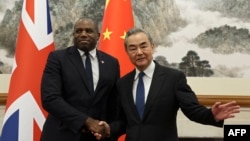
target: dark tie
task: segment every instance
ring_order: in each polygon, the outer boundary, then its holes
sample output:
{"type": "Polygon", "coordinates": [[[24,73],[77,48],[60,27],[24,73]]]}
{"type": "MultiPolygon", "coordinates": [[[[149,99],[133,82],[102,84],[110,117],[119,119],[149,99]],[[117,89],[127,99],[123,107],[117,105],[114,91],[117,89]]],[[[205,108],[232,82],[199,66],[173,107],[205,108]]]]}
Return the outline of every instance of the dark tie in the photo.
{"type": "Polygon", "coordinates": [[[139,114],[142,120],[143,113],[144,111],[145,101],[144,97],[145,93],[143,79],[142,79],[145,74],[144,72],[140,72],[139,74],[139,78],[136,91],[136,106],[139,114]]]}
{"type": "Polygon", "coordinates": [[[85,62],[85,68],[87,76],[87,81],[88,79],[89,87],[92,95],[94,93],[93,78],[91,61],[90,59],[89,52],[85,52],[86,59],[85,62]]]}

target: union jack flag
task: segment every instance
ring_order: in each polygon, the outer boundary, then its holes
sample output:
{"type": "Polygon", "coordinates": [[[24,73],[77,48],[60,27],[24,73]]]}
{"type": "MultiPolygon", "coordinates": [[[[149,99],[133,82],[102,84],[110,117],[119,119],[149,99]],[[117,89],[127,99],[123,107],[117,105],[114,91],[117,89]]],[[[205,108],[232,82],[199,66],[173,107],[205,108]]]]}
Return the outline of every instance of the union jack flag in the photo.
{"type": "Polygon", "coordinates": [[[19,31],[17,39],[15,55],[10,84],[6,106],[2,132],[1,137],[1,141],[39,141],[41,132],[47,113],[42,109],[40,97],[40,83],[43,71],[46,61],[48,55],[54,48],[53,34],[52,30],[50,14],[49,9],[48,0],[24,0],[23,3],[22,11],[19,28],[19,31]]]}

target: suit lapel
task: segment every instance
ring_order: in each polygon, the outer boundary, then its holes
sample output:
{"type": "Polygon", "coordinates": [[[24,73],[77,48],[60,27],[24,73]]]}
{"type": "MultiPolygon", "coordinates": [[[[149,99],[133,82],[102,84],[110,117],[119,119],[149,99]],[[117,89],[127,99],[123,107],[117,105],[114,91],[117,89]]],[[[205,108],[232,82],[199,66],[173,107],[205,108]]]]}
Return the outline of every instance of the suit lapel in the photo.
{"type": "Polygon", "coordinates": [[[78,72],[79,72],[80,76],[82,79],[84,83],[89,90],[90,93],[90,90],[88,86],[87,75],[86,77],[85,69],[83,64],[82,59],[76,47],[70,47],[69,52],[69,57],[72,63],[72,65],[73,63],[75,67],[78,72]]]}
{"type": "Polygon", "coordinates": [[[104,69],[105,71],[105,59],[103,55],[100,51],[97,50],[97,56],[99,67],[99,77],[96,88],[95,92],[96,94],[96,90],[97,92],[99,88],[101,83],[102,83],[104,75],[103,77],[104,73],[105,75],[104,69]]]}
{"type": "Polygon", "coordinates": [[[161,70],[161,66],[159,64],[155,63],[156,64],[155,66],[155,70],[153,76],[153,77],[149,91],[146,103],[143,117],[145,117],[147,114],[149,110],[151,105],[152,105],[155,100],[153,99],[157,98],[158,95],[163,83],[162,83],[164,80],[164,74],[161,70]]]}
{"type": "Polygon", "coordinates": [[[133,71],[132,71],[128,77],[128,80],[126,84],[128,86],[124,87],[127,88],[125,94],[126,92],[126,98],[124,98],[128,100],[127,102],[130,107],[128,108],[132,110],[131,112],[134,113],[131,115],[135,115],[136,120],[139,122],[141,122],[142,121],[136,107],[134,98],[133,97],[133,86],[135,74],[135,70],[133,71]]]}
{"type": "Polygon", "coordinates": [[[128,98],[128,103],[130,104],[127,104],[132,106],[130,108],[134,111],[131,111],[135,114],[132,114],[137,116],[135,117],[139,120],[140,120],[140,116],[138,112],[136,107],[134,98],[133,97],[133,86],[135,74],[135,69],[131,74],[129,78],[129,82],[127,83],[128,85],[127,89],[128,88],[129,88],[128,91],[128,96],[127,94],[128,98]]]}

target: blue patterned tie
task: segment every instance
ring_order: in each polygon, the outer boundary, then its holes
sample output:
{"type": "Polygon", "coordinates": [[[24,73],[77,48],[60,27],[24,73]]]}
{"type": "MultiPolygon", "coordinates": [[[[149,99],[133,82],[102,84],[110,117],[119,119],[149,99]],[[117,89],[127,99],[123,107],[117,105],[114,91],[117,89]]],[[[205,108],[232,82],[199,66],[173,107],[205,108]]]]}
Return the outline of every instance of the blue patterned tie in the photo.
{"type": "Polygon", "coordinates": [[[139,78],[136,91],[136,106],[138,111],[141,118],[142,120],[143,113],[144,111],[145,101],[144,97],[145,93],[143,79],[142,79],[145,74],[144,72],[140,72],[139,74],[139,78]]]}
{"type": "Polygon", "coordinates": [[[87,76],[87,81],[88,79],[89,86],[91,93],[91,94],[95,94],[94,93],[93,78],[91,61],[89,56],[89,52],[85,52],[86,59],[85,62],[85,68],[87,76]]]}

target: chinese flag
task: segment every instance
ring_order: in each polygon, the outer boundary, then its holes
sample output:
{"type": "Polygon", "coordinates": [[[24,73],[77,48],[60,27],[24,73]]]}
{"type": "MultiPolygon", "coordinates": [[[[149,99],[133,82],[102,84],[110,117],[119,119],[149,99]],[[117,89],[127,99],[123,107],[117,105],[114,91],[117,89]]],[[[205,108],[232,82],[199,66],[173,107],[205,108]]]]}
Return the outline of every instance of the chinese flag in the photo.
{"type": "Polygon", "coordinates": [[[49,11],[48,0],[24,0],[23,3],[22,12],[20,21],[18,37],[17,38],[16,49],[10,84],[6,106],[1,137],[1,141],[39,141],[41,132],[47,113],[42,109],[40,97],[40,83],[43,71],[46,61],[48,55],[54,48],[53,36],[50,15],[49,11]]]}
{"type": "Polygon", "coordinates": [[[99,49],[115,57],[119,60],[120,65],[121,75],[122,76],[130,71],[134,68],[127,55],[125,50],[124,43],[124,38],[127,30],[128,30],[134,26],[133,16],[132,9],[131,1],[129,0],[106,0],[106,4],[103,18],[103,22],[102,26],[101,35],[99,42],[99,49]]]}

